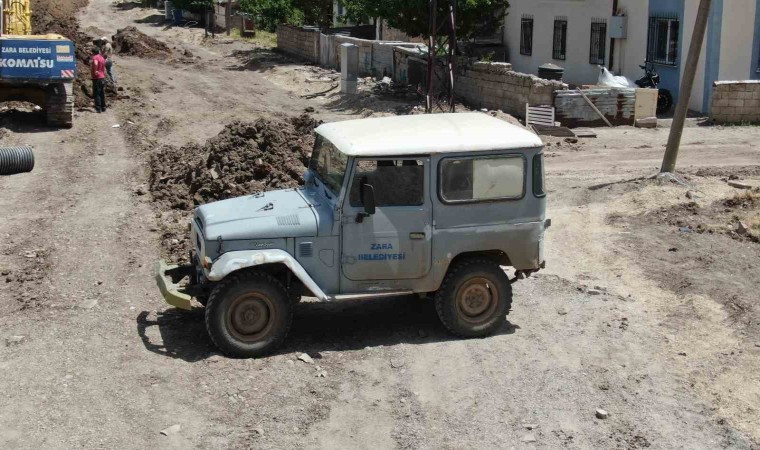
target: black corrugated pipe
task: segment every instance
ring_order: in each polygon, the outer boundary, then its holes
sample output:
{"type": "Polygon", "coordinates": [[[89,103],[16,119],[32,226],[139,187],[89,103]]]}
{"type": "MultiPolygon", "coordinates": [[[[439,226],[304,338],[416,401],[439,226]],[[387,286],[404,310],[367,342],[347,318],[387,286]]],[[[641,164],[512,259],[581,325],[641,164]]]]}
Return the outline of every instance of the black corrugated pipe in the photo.
{"type": "Polygon", "coordinates": [[[0,147],[0,175],[10,175],[28,172],[32,172],[34,165],[34,155],[31,147],[0,147]]]}

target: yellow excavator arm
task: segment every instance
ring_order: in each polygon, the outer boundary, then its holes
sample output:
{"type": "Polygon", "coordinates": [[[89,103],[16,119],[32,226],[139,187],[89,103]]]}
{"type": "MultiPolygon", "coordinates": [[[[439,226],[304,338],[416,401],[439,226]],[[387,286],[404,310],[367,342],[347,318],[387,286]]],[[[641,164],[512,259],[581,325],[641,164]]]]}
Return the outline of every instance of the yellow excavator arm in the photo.
{"type": "Polygon", "coordinates": [[[13,35],[32,35],[31,19],[30,0],[2,0],[2,33],[13,35]]]}

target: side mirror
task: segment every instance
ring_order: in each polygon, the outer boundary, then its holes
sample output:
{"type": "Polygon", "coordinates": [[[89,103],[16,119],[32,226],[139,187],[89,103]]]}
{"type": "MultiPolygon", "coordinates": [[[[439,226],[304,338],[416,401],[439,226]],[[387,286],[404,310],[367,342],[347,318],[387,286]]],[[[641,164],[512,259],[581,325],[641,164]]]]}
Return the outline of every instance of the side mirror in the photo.
{"type": "Polygon", "coordinates": [[[376,213],[376,203],[375,196],[374,187],[366,182],[366,180],[362,180],[362,183],[360,189],[360,196],[362,203],[364,207],[364,211],[358,214],[356,220],[357,223],[362,223],[366,217],[370,217],[376,213]]]}
{"type": "Polygon", "coordinates": [[[374,188],[371,184],[363,183],[361,187],[361,199],[364,206],[365,212],[370,215],[374,215],[376,211],[376,204],[374,188]]]}

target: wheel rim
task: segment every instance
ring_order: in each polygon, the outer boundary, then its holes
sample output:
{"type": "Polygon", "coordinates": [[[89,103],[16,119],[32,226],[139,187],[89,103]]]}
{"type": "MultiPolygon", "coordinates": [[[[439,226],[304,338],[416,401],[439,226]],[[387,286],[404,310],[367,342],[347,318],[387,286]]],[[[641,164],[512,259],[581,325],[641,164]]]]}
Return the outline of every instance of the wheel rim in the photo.
{"type": "Polygon", "coordinates": [[[482,277],[476,277],[468,280],[458,289],[456,299],[457,309],[461,318],[465,321],[471,324],[481,324],[490,320],[497,308],[499,297],[499,291],[495,284],[491,281],[482,277]]]}
{"type": "Polygon", "coordinates": [[[233,336],[237,339],[244,342],[253,342],[258,341],[269,334],[272,328],[276,318],[276,310],[272,301],[267,297],[259,293],[246,293],[233,300],[227,312],[225,321],[228,329],[233,336]]]}

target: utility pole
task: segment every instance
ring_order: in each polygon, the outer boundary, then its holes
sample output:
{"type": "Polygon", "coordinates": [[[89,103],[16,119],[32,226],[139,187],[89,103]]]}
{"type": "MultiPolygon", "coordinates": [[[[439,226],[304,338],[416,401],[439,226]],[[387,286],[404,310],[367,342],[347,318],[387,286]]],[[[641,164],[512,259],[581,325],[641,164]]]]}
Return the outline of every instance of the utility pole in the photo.
{"type": "Polygon", "coordinates": [[[456,0],[441,0],[449,5],[443,10],[439,10],[438,0],[429,0],[429,27],[426,108],[426,113],[432,113],[436,106],[445,112],[442,102],[443,93],[446,95],[447,108],[449,112],[455,112],[455,81],[457,40],[456,35],[456,0]],[[443,64],[443,74],[438,71],[438,62],[443,59],[442,54],[446,55],[443,64]],[[445,38],[441,36],[444,31],[448,34],[445,38]]]}
{"type": "Polygon", "coordinates": [[[671,127],[669,138],[660,173],[674,173],[689,104],[697,68],[708,23],[712,0],[701,0],[698,11],[687,59],[684,69],[684,73],[679,98],[671,127]]]}
{"type": "Polygon", "coordinates": [[[231,33],[231,18],[232,4],[232,0],[227,0],[227,2],[225,8],[225,16],[226,34],[228,37],[231,33]]]}

